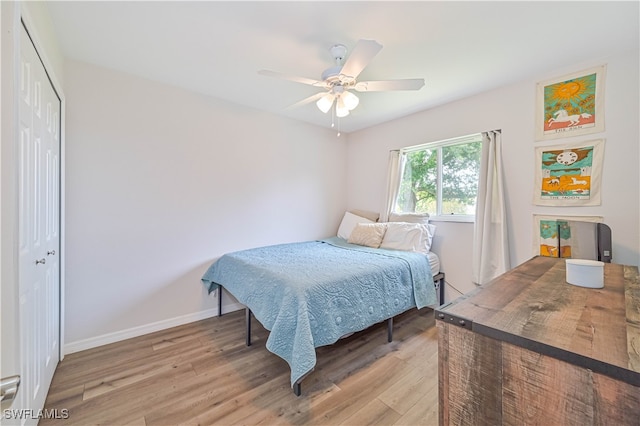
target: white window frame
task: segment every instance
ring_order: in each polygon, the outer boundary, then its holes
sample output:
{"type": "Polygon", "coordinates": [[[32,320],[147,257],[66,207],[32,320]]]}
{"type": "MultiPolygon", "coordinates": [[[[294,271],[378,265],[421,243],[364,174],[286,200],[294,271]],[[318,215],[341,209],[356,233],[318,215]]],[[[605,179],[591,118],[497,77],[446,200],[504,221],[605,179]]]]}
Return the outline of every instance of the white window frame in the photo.
{"type": "Polygon", "coordinates": [[[483,142],[483,138],[481,133],[474,134],[433,142],[402,148],[400,150],[400,155],[427,149],[438,149],[437,162],[437,175],[436,179],[437,195],[437,203],[436,201],[437,210],[436,215],[430,216],[429,220],[436,222],[458,222],[475,223],[475,214],[471,215],[453,214],[443,215],[441,210],[442,208],[442,153],[441,148],[449,146],[458,145],[474,142],[483,142]]]}

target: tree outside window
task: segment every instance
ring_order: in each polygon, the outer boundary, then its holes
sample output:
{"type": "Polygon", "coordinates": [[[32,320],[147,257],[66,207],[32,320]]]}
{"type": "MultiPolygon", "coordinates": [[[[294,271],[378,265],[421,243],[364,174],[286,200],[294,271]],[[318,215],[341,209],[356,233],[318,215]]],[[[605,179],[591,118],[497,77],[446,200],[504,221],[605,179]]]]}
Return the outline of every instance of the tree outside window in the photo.
{"type": "Polygon", "coordinates": [[[418,147],[408,148],[401,153],[405,156],[403,175],[396,202],[396,212],[408,212],[427,213],[431,216],[450,215],[475,215],[482,147],[481,134],[472,136],[438,143],[426,144],[418,147]]]}

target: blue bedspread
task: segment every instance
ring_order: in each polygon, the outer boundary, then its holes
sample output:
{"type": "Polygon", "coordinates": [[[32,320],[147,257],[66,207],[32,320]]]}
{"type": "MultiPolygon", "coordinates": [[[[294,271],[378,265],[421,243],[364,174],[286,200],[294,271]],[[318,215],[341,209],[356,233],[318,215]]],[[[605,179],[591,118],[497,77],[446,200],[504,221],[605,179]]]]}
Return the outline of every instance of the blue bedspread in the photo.
{"type": "Polygon", "coordinates": [[[436,304],[436,295],[429,263],[426,256],[418,253],[369,248],[346,243],[343,239],[333,237],[326,240],[284,244],[257,248],[226,254],[210,266],[202,279],[210,293],[220,284],[241,303],[247,306],[270,334],[266,344],[267,349],[287,361],[290,366],[292,385],[313,369],[316,363],[315,348],[333,343],[346,334],[362,330],[374,324],[401,313],[415,306],[419,308],[436,304]]]}

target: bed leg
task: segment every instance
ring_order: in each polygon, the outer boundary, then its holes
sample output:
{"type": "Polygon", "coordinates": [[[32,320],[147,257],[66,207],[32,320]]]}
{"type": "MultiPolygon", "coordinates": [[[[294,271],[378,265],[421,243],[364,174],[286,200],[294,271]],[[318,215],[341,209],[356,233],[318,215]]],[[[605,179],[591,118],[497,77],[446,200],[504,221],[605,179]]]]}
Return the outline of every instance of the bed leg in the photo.
{"type": "Polygon", "coordinates": [[[294,383],[293,387],[293,391],[296,396],[300,396],[301,394],[301,385],[300,381],[298,381],[294,383]]]}
{"type": "Polygon", "coordinates": [[[445,282],[445,274],[442,272],[441,274],[442,276],[439,281],[439,295],[440,301],[439,301],[441,306],[445,304],[445,296],[444,292],[445,282]]]}
{"type": "Polygon", "coordinates": [[[247,307],[246,309],[245,307],[246,325],[246,346],[251,346],[251,310],[247,307]]]}
{"type": "Polygon", "coordinates": [[[393,338],[393,317],[392,317],[387,320],[387,334],[388,342],[392,342],[393,338]]]}
{"type": "Polygon", "coordinates": [[[218,317],[221,317],[222,315],[222,286],[219,286],[218,289],[218,317]]]}

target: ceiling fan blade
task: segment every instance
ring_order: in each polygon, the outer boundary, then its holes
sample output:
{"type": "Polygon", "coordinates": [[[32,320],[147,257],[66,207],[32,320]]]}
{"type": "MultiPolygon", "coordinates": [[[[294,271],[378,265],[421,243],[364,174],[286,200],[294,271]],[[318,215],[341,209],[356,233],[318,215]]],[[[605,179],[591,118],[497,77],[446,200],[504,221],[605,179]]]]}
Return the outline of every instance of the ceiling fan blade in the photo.
{"type": "Polygon", "coordinates": [[[381,50],[383,46],[374,40],[368,40],[360,39],[353,50],[349,55],[341,70],[341,74],[355,79],[377,54],[381,50]]]}
{"type": "Polygon", "coordinates": [[[259,70],[258,73],[265,76],[273,77],[291,81],[313,86],[318,87],[326,88],[327,86],[325,82],[308,78],[290,75],[268,70],[259,70]]]}
{"type": "Polygon", "coordinates": [[[285,110],[288,110],[296,108],[316,101],[328,92],[321,92],[310,96],[295,103],[286,107],[285,110]]]}
{"type": "Polygon", "coordinates": [[[401,79],[399,80],[373,81],[364,81],[356,83],[355,90],[360,92],[383,91],[413,90],[420,90],[425,84],[424,79],[401,79]]]}

